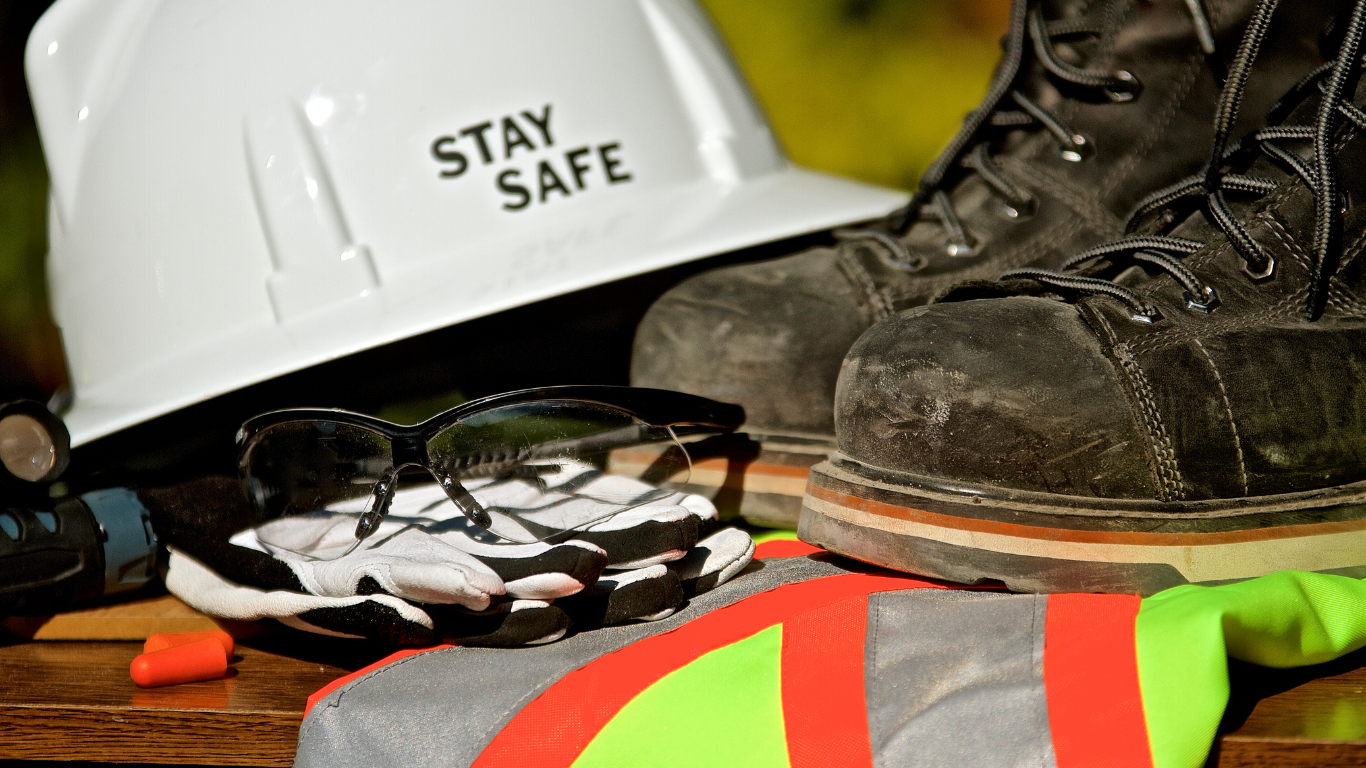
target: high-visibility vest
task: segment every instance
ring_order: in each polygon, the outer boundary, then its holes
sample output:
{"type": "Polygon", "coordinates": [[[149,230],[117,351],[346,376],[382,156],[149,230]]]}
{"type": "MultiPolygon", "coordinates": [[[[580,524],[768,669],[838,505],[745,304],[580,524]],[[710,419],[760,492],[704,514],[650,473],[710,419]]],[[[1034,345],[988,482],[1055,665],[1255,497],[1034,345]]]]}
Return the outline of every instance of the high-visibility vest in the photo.
{"type": "Polygon", "coordinates": [[[520,649],[443,648],[401,652],[315,693],[301,731],[296,765],[474,766],[478,768],[597,768],[601,766],[746,766],[1039,765],[1177,768],[1204,764],[1228,696],[1227,656],[1277,667],[1323,662],[1366,644],[1366,583],[1344,577],[1285,572],[1236,585],[1176,588],[1150,598],[1092,594],[1020,595],[931,581],[833,558],[793,541],[760,544],[761,566],[706,594],[668,620],[589,631],[546,646],[520,649]]]}

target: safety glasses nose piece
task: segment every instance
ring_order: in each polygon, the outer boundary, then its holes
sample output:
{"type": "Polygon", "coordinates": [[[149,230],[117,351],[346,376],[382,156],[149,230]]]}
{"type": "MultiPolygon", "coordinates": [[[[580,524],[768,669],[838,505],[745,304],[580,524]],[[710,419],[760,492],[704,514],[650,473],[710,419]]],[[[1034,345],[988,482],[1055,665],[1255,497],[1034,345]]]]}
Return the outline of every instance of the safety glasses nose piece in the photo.
{"type": "Polygon", "coordinates": [[[357,543],[362,542],[378,530],[379,526],[386,516],[394,494],[397,477],[397,470],[390,470],[374,487],[371,504],[361,515],[356,525],[355,536],[357,543]]]}
{"type": "Polygon", "coordinates": [[[431,467],[432,474],[451,501],[471,523],[480,529],[487,531],[492,524],[492,519],[488,513],[463,485],[454,479],[443,467],[431,467]]]}
{"type": "Polygon", "coordinates": [[[492,527],[493,521],[491,516],[475,498],[460,483],[454,483],[451,487],[447,487],[448,496],[452,501],[472,523],[480,529],[487,531],[492,527]]]}

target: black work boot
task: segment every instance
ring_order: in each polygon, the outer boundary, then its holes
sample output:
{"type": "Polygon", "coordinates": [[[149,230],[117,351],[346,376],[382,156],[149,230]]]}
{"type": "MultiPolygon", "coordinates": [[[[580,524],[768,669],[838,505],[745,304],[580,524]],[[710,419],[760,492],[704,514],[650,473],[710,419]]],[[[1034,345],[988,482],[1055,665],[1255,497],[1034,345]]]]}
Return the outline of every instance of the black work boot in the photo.
{"type": "MultiPolygon", "coordinates": [[[[999,68],[984,102],[926,174],[910,206],[879,227],[835,233],[839,243],[772,261],[724,268],[689,279],[658,299],[638,328],[632,360],[632,384],[684,390],[745,406],[750,434],[761,433],[765,449],[750,475],[761,474],[764,466],[790,468],[808,464],[833,444],[832,406],[840,361],[859,335],[879,319],[921,304],[960,280],[994,278],[1004,270],[1025,265],[1055,267],[1076,251],[1122,234],[1125,218],[1139,199],[1198,170],[1209,157],[1215,106],[1223,77],[1252,12],[1254,0],[1017,0],[999,68]]],[[[1268,38],[1255,83],[1244,94],[1242,132],[1259,126],[1272,102],[1322,61],[1319,39],[1339,0],[1299,0],[1268,38]]],[[[781,512],[794,520],[800,500],[789,495],[781,512]]]]}
{"type": "MultiPolygon", "coordinates": [[[[838,453],[813,471],[800,527],[804,539],[855,558],[956,581],[998,580],[1017,590],[1152,592],[1183,583],[1224,583],[1289,568],[1366,577],[1366,111],[1366,86],[1359,87],[1365,0],[1360,0],[1338,59],[1291,92],[1268,126],[1232,145],[1208,171],[1165,190],[1139,208],[1132,235],[1076,254],[1065,271],[1014,269],[997,282],[964,285],[936,304],[903,312],[863,334],[844,363],[837,398],[838,453]]],[[[1236,111],[1241,62],[1233,64],[1227,106],[1236,111]]],[[[1249,35],[1239,59],[1255,56],[1255,36],[1249,35]]],[[[1299,10],[1285,2],[1277,19],[1299,10]]]]}

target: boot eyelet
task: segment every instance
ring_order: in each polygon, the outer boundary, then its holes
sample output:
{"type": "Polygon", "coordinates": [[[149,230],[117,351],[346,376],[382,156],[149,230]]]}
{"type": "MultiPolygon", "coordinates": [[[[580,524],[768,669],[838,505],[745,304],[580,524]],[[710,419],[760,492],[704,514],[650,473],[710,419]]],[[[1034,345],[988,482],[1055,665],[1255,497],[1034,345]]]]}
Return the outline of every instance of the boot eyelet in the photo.
{"type": "Polygon", "coordinates": [[[1256,271],[1252,269],[1247,261],[1243,260],[1241,268],[1246,275],[1255,282],[1260,282],[1271,278],[1274,274],[1276,267],[1276,262],[1274,257],[1268,256],[1266,265],[1263,270],[1256,271]]]}
{"type": "Polygon", "coordinates": [[[1189,292],[1183,291],[1182,296],[1187,308],[1207,314],[1213,311],[1220,303],[1216,293],[1211,286],[1205,286],[1201,297],[1201,301],[1197,301],[1191,296],[1189,292]]]}
{"type": "Polygon", "coordinates": [[[1121,84],[1117,87],[1103,88],[1105,94],[1112,102],[1119,103],[1134,101],[1142,91],[1142,83],[1131,73],[1124,70],[1115,71],[1114,76],[1121,84]]]}
{"type": "Polygon", "coordinates": [[[951,257],[964,257],[973,255],[975,248],[972,244],[964,243],[946,242],[944,245],[945,253],[951,257]]]}
{"type": "Polygon", "coordinates": [[[1094,147],[1085,137],[1074,133],[1071,137],[1071,145],[1060,148],[1059,153],[1061,158],[1070,162],[1080,162],[1094,155],[1094,147]]]}
{"type": "Polygon", "coordinates": [[[1037,210],[1037,200],[1031,196],[1019,201],[1006,202],[1002,204],[1002,212],[1008,218],[1016,220],[1020,220],[1032,216],[1037,210]]]}
{"type": "Polygon", "coordinates": [[[1163,319],[1161,312],[1155,307],[1148,307],[1141,311],[1130,313],[1130,319],[1136,322],[1149,325],[1153,324],[1163,319]]]}

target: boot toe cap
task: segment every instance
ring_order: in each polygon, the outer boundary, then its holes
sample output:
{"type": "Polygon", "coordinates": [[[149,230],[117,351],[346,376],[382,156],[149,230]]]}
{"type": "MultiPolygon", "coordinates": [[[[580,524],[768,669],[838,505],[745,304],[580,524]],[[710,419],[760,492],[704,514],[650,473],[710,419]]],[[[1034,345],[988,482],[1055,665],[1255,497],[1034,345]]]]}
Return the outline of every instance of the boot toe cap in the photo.
{"type": "Polygon", "coordinates": [[[1116,370],[1093,332],[1072,305],[1045,299],[1026,297],[930,305],[902,313],[873,326],[852,348],[840,373],[835,420],[841,454],[866,465],[927,478],[1006,489],[1111,498],[1151,498],[1155,492],[1147,439],[1136,424],[1116,370]]]}

